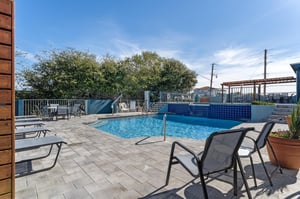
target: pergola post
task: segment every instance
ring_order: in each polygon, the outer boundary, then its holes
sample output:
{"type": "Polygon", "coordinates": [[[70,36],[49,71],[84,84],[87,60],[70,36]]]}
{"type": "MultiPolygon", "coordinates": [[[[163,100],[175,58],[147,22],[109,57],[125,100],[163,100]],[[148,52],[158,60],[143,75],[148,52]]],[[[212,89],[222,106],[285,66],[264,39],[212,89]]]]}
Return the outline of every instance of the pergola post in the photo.
{"type": "Polygon", "coordinates": [[[296,74],[296,96],[297,102],[299,101],[300,93],[300,63],[293,63],[295,64],[290,64],[296,74]]]}
{"type": "Polygon", "coordinates": [[[257,100],[256,99],[256,84],[254,82],[253,89],[253,101],[257,100]]]}
{"type": "Polygon", "coordinates": [[[224,85],[222,83],[222,103],[224,103],[224,85]]]}

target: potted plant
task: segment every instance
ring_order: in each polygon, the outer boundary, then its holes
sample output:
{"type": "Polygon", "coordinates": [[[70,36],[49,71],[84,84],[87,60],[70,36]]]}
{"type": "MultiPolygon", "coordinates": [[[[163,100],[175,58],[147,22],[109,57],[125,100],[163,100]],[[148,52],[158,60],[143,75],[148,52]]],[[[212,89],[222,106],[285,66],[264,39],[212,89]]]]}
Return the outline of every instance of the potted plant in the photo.
{"type": "MultiPolygon", "coordinates": [[[[272,132],[268,138],[272,146],[277,157],[279,163],[281,167],[291,169],[299,169],[300,167],[300,100],[295,108],[293,108],[292,114],[287,116],[286,119],[288,124],[289,130],[286,131],[272,132]]],[[[267,146],[267,148],[270,160],[273,164],[277,165],[277,163],[271,152],[270,146],[267,146]]]]}

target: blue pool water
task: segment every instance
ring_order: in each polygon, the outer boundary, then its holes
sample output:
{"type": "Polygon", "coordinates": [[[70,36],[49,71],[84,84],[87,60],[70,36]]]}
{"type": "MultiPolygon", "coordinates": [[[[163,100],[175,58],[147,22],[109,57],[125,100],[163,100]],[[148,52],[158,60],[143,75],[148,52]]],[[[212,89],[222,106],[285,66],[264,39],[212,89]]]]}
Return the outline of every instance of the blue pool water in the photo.
{"type": "MultiPolygon", "coordinates": [[[[166,115],[166,132],[167,136],[178,137],[190,138],[195,139],[205,139],[213,132],[232,128],[232,127],[241,123],[237,121],[213,119],[197,117],[186,116],[170,115],[166,115]]],[[[155,116],[131,117],[125,118],[109,119],[103,120],[93,125],[97,129],[110,133],[123,138],[130,138],[150,136],[163,136],[163,119],[164,115],[153,115],[155,116]]]]}

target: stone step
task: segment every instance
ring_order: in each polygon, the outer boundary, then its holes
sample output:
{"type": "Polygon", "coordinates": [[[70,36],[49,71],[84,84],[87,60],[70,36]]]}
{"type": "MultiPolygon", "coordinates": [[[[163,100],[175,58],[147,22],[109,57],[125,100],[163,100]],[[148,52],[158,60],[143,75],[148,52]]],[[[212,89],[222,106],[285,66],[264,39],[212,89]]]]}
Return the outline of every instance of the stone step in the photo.
{"type": "Polygon", "coordinates": [[[272,112],[272,115],[283,115],[287,116],[287,115],[291,114],[292,111],[285,111],[287,110],[283,111],[276,110],[272,112]]]}
{"type": "Polygon", "coordinates": [[[286,124],[286,123],[285,119],[270,119],[270,118],[266,121],[274,121],[275,123],[286,124]]]}
{"type": "Polygon", "coordinates": [[[165,103],[163,102],[158,102],[154,104],[151,108],[151,112],[158,112],[158,111],[161,107],[165,105],[165,103]]]}
{"type": "Polygon", "coordinates": [[[269,118],[272,119],[285,119],[286,115],[270,115],[269,118]]]}
{"type": "Polygon", "coordinates": [[[292,104],[277,104],[273,112],[272,111],[272,115],[269,116],[268,121],[275,121],[277,123],[286,123],[285,117],[290,114],[291,114],[294,107],[298,105],[292,104]]]}

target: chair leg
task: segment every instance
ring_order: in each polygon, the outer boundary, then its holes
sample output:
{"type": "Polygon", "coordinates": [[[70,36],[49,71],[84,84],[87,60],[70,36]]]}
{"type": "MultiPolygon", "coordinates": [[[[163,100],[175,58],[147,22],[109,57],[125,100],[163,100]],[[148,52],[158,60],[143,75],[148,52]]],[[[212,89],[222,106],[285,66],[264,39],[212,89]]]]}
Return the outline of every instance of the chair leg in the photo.
{"type": "Polygon", "coordinates": [[[234,170],[233,175],[233,184],[234,192],[234,196],[237,196],[237,163],[235,159],[234,162],[234,168],[233,172],[234,170]]]}
{"type": "Polygon", "coordinates": [[[249,199],[252,199],[251,193],[250,192],[249,187],[247,182],[243,171],[243,167],[241,162],[238,156],[237,155],[237,159],[236,157],[239,166],[240,172],[242,176],[243,181],[246,189],[247,194],[249,199]]]}
{"type": "Polygon", "coordinates": [[[198,167],[199,171],[199,175],[202,186],[204,197],[206,199],[208,199],[208,195],[205,181],[203,174],[202,169],[198,167]]]}
{"type": "Polygon", "coordinates": [[[256,179],[255,171],[253,163],[253,160],[251,156],[250,155],[250,159],[252,171],[254,182],[255,187],[257,188],[257,184],[256,179]]]}
{"type": "Polygon", "coordinates": [[[170,158],[168,168],[167,174],[166,181],[165,185],[167,186],[169,184],[169,180],[171,171],[172,163],[172,156],[170,156],[170,158]]]}
{"type": "Polygon", "coordinates": [[[259,148],[257,151],[259,155],[260,159],[262,163],[262,165],[266,174],[267,177],[271,186],[273,186],[273,184],[271,180],[271,177],[269,175],[265,165],[261,154],[259,148]]]}
{"type": "Polygon", "coordinates": [[[173,158],[175,147],[175,143],[173,143],[171,149],[170,155],[168,168],[166,180],[166,184],[165,185],[167,186],[169,182],[170,173],[171,171],[171,167],[173,163],[173,158]]]}

